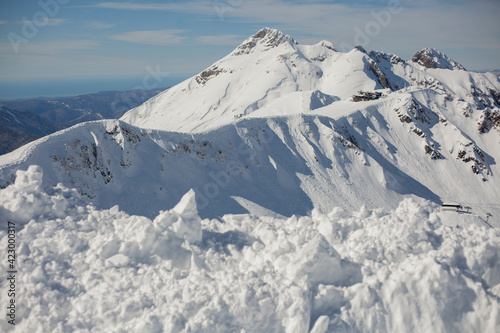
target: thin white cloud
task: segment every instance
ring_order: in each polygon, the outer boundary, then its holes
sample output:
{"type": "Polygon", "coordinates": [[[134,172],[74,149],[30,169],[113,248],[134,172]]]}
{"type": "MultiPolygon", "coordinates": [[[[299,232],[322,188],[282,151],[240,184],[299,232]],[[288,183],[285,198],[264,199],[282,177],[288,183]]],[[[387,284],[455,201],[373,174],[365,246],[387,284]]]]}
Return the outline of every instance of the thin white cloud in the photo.
{"type": "Polygon", "coordinates": [[[6,24],[9,22],[7,21],[0,21],[0,25],[6,24]]]}
{"type": "Polygon", "coordinates": [[[149,31],[134,31],[116,35],[111,36],[110,38],[117,40],[135,43],[154,45],[164,45],[179,44],[188,37],[178,35],[186,31],[179,29],[169,29],[171,30],[149,31]]]}
{"type": "MultiPolygon", "coordinates": [[[[99,55],[78,53],[73,56],[69,57],[65,55],[48,55],[28,54],[22,53],[9,55],[0,53],[0,63],[9,63],[9,67],[2,67],[2,80],[22,80],[41,79],[66,77],[107,76],[131,75],[147,73],[144,67],[144,61],[137,59],[122,58],[119,56],[103,56],[99,55]],[[125,73],[123,69],[128,69],[125,73]]],[[[166,68],[166,65],[160,68],[166,68]]]]}
{"type": "Polygon", "coordinates": [[[108,29],[113,27],[117,24],[103,22],[97,21],[90,21],[85,23],[88,28],[95,29],[108,29]]]}
{"type": "MultiPolygon", "coordinates": [[[[98,43],[94,41],[88,40],[79,40],[75,41],[62,41],[32,42],[20,46],[20,53],[27,54],[32,54],[53,55],[60,54],[64,52],[73,51],[94,49],[98,47],[98,43]]],[[[12,53],[12,46],[8,43],[0,43],[0,53],[7,54],[12,53]]]]}
{"type": "Polygon", "coordinates": [[[204,44],[215,45],[219,46],[222,45],[231,45],[236,46],[240,44],[245,38],[245,36],[237,35],[233,34],[229,34],[227,35],[221,35],[205,36],[201,36],[197,37],[198,41],[204,44]]]}
{"type": "MultiPolygon", "coordinates": [[[[407,55],[418,50],[423,46],[437,45],[442,48],[451,47],[497,49],[500,43],[498,12],[500,12],[500,2],[487,0],[467,1],[446,1],[428,0],[416,1],[408,0],[372,2],[364,5],[354,5],[350,3],[337,3],[318,0],[305,1],[261,0],[248,1],[240,0],[201,0],[191,2],[161,3],[106,2],[95,5],[102,8],[129,10],[158,10],[188,13],[210,16],[218,16],[220,20],[233,19],[256,25],[276,27],[294,36],[300,42],[302,37],[309,41],[313,35],[317,40],[326,39],[330,40],[335,44],[355,45],[364,42],[357,31],[372,28],[378,22],[374,14],[386,13],[392,9],[398,11],[390,13],[389,22],[369,37],[369,42],[365,43],[367,49],[379,49],[397,52],[405,51],[407,55]]],[[[206,38],[206,42],[217,42],[214,38],[206,38]]]]}
{"type": "Polygon", "coordinates": [[[44,19],[36,22],[32,21],[20,21],[17,23],[23,23],[21,24],[29,23],[33,24],[37,26],[57,26],[68,23],[70,22],[66,19],[58,18],[46,18],[44,19]]]}
{"type": "Polygon", "coordinates": [[[209,1],[186,1],[188,2],[170,3],[141,3],[119,2],[105,2],[94,5],[93,7],[106,8],[111,9],[134,10],[153,10],[172,11],[193,13],[198,12],[202,12],[207,13],[207,10],[214,9],[214,4],[209,1]]]}
{"type": "Polygon", "coordinates": [[[76,53],[70,57],[66,55],[39,55],[22,53],[16,54],[0,54],[1,81],[16,80],[25,80],[70,77],[74,78],[81,77],[103,77],[107,78],[114,77],[144,77],[149,76],[148,66],[155,71],[158,67],[162,73],[167,72],[173,75],[189,73],[195,74],[206,68],[207,60],[205,56],[197,54],[189,55],[183,58],[164,58],[159,61],[160,55],[155,55],[150,57],[138,56],[132,57],[128,54],[118,54],[105,56],[94,53],[90,54],[82,52],[76,53]]]}

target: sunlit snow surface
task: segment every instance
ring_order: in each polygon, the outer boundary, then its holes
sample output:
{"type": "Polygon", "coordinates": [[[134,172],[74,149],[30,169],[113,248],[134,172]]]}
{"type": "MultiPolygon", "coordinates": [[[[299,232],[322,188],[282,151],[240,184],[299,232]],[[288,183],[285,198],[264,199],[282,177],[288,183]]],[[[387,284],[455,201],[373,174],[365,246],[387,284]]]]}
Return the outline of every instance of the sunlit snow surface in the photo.
{"type": "MultiPolygon", "coordinates": [[[[497,332],[500,327],[500,232],[497,228],[479,227],[473,224],[458,228],[452,224],[456,214],[442,214],[434,204],[406,199],[393,211],[360,209],[357,213],[337,209],[325,214],[315,209],[310,216],[282,219],[249,215],[227,215],[218,221],[198,218],[193,191],[188,192],[172,210],[162,212],[154,219],[126,214],[117,207],[102,211],[90,205],[74,190],[63,187],[46,188],[42,183],[42,168],[32,166],[26,171],[18,171],[16,183],[0,191],[0,222],[4,225],[9,221],[16,222],[18,279],[16,332],[309,332],[497,332]]],[[[2,319],[0,329],[4,331],[14,328],[2,319]]],[[[7,244],[7,232],[0,231],[1,244],[7,244]]],[[[1,246],[0,258],[6,258],[6,246],[1,246]]],[[[1,272],[7,272],[6,261],[0,261],[1,272]]],[[[4,292],[8,281],[1,278],[0,287],[4,292]]]]}

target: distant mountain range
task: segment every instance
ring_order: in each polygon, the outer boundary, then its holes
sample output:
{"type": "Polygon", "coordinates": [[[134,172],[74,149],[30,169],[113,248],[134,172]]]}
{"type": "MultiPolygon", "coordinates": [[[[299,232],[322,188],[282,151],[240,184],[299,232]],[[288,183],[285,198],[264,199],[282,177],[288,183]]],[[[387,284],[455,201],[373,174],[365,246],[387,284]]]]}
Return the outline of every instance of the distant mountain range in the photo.
{"type": "Polygon", "coordinates": [[[113,91],[102,92],[71,97],[47,98],[42,97],[33,99],[11,100],[0,101],[0,130],[0,154],[5,154],[29,142],[59,130],[85,121],[120,118],[126,111],[139,105],[166,89],[164,88],[151,90],[113,91]]]}
{"type": "Polygon", "coordinates": [[[10,109],[4,106],[0,106],[0,155],[16,149],[29,142],[44,136],[55,132],[63,128],[63,126],[57,124],[38,115],[25,111],[19,111],[10,109]]]}

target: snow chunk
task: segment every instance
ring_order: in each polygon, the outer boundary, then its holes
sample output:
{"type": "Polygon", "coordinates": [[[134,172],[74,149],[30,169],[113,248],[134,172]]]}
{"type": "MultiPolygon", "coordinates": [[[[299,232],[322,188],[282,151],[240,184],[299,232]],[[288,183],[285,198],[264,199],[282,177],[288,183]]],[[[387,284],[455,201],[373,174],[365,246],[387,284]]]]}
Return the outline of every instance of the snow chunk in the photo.
{"type": "Polygon", "coordinates": [[[31,191],[36,192],[40,192],[40,186],[42,185],[43,171],[41,167],[36,165],[32,165],[28,167],[27,171],[18,170],[16,173],[15,187],[20,190],[26,191],[27,192],[31,191]]]}
{"type": "Polygon", "coordinates": [[[181,217],[173,225],[173,229],[177,236],[185,239],[191,242],[201,242],[202,238],[201,219],[198,214],[195,197],[195,193],[193,189],[185,194],[177,205],[172,209],[181,217]]]}
{"type": "Polygon", "coordinates": [[[26,171],[20,170],[16,171],[16,176],[15,183],[0,192],[0,207],[4,208],[12,221],[24,224],[33,219],[37,219],[41,216],[45,215],[59,217],[67,217],[68,199],[73,200],[77,196],[76,191],[67,189],[61,185],[55,188],[56,194],[51,196],[44,192],[43,185],[43,171],[41,167],[36,165],[30,165],[26,171]]]}
{"type": "Polygon", "coordinates": [[[287,269],[290,279],[300,279],[303,275],[308,275],[310,282],[317,284],[336,284],[343,279],[343,272],[340,263],[340,256],[321,235],[307,243],[298,253],[296,259],[290,262],[287,269]]]}
{"type": "Polygon", "coordinates": [[[318,318],[310,332],[311,333],[326,333],[328,329],[329,323],[329,317],[327,316],[322,316],[318,318]]]}
{"type": "Polygon", "coordinates": [[[198,214],[195,198],[195,191],[192,189],[183,196],[178,204],[169,211],[163,211],[155,218],[154,223],[159,230],[172,230],[176,237],[187,240],[192,243],[201,242],[202,238],[201,219],[198,214]]]}

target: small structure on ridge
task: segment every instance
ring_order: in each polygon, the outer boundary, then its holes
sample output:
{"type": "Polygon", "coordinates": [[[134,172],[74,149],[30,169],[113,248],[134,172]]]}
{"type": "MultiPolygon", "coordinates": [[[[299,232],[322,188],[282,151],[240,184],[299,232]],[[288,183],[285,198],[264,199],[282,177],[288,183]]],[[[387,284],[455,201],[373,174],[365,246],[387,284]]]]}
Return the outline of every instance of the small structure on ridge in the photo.
{"type": "Polygon", "coordinates": [[[380,92],[369,92],[359,91],[357,95],[353,95],[352,98],[353,102],[367,101],[379,99],[382,95],[382,93],[380,92]]]}

